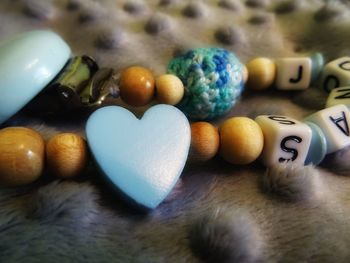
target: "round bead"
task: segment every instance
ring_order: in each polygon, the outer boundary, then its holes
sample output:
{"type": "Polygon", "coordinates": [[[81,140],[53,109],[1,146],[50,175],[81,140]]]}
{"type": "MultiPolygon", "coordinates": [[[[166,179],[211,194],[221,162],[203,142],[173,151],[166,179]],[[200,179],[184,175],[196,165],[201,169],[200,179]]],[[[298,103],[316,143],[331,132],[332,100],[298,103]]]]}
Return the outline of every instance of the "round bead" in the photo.
{"type": "Polygon", "coordinates": [[[317,165],[322,162],[322,161],[326,155],[327,151],[327,140],[321,128],[315,124],[311,122],[304,122],[311,128],[312,132],[312,137],[311,144],[308,151],[307,156],[304,163],[305,165],[314,164],[312,165],[317,165]]]}
{"type": "Polygon", "coordinates": [[[248,164],[252,162],[258,158],[262,151],[264,142],[263,134],[261,129],[259,125],[253,120],[249,118],[245,117],[234,117],[225,121],[220,128],[220,153],[223,158],[228,162],[235,164],[248,164]]]}
{"type": "Polygon", "coordinates": [[[11,127],[0,130],[0,184],[10,186],[15,186],[24,185],[32,182],[39,178],[43,171],[44,163],[44,154],[45,146],[44,141],[41,135],[32,129],[20,127],[11,127]]]}
{"type": "Polygon", "coordinates": [[[132,106],[144,106],[150,102],[153,98],[155,89],[155,81],[152,72],[145,68],[137,66],[133,66],[126,69],[122,71],[120,78],[119,89],[120,87],[120,95],[123,101],[132,106]]]}
{"type": "Polygon", "coordinates": [[[248,74],[249,74],[248,70],[246,66],[244,66],[243,69],[243,79],[244,83],[247,83],[248,79],[248,74]]]}
{"type": "Polygon", "coordinates": [[[178,106],[189,118],[200,120],[216,118],[228,112],[234,105],[238,99],[243,89],[244,84],[243,73],[243,66],[234,54],[224,49],[218,48],[198,48],[187,52],[171,60],[168,66],[168,72],[177,75],[181,80],[185,87],[185,93],[184,97],[178,106]]]}
{"type": "Polygon", "coordinates": [[[215,156],[218,151],[219,147],[220,138],[219,137],[218,129],[211,124],[207,122],[196,122],[191,124],[191,144],[190,149],[189,160],[193,162],[204,162],[209,160],[215,156]]]}
{"type": "Polygon", "coordinates": [[[46,157],[48,166],[51,172],[53,172],[55,175],[63,178],[67,178],[75,176],[81,173],[85,167],[88,159],[87,148],[85,140],[79,135],[71,133],[63,133],[57,135],[53,137],[47,142],[46,147],[46,157]]]}
{"type": "Polygon", "coordinates": [[[179,103],[183,97],[184,93],[184,87],[181,81],[177,76],[169,74],[164,74],[166,75],[159,76],[156,80],[156,91],[158,102],[171,105],[175,105],[179,103]]]}
{"type": "Polygon", "coordinates": [[[256,58],[250,61],[249,61],[247,65],[246,66],[249,72],[248,79],[246,84],[248,88],[255,90],[263,90],[268,88],[274,83],[276,76],[276,67],[275,63],[271,60],[267,58],[256,58]]]}
{"type": "Polygon", "coordinates": [[[312,54],[311,58],[312,62],[312,68],[311,83],[315,84],[316,80],[317,81],[320,74],[321,73],[324,66],[324,58],[322,54],[317,52],[313,54],[312,54]]]}

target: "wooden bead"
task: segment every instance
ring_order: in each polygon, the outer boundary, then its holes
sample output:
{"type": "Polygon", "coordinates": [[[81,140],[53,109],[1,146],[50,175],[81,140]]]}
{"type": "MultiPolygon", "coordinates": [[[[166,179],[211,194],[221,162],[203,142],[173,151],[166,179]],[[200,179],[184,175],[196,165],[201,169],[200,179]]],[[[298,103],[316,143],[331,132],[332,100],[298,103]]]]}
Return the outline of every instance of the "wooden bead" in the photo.
{"type": "Polygon", "coordinates": [[[155,90],[155,81],[152,72],[145,68],[137,66],[133,66],[126,69],[122,71],[120,78],[119,89],[120,87],[120,95],[123,101],[132,106],[144,106],[150,102],[153,98],[155,90]]]}
{"type": "Polygon", "coordinates": [[[244,66],[243,69],[243,74],[242,72],[243,76],[243,79],[244,83],[247,83],[249,74],[248,70],[246,66],[244,66]]]}
{"type": "Polygon", "coordinates": [[[34,181],[39,178],[43,171],[44,165],[44,154],[45,146],[44,141],[41,135],[32,129],[21,127],[11,127],[0,130],[0,182],[2,185],[13,186],[25,185],[34,181]]]}
{"type": "Polygon", "coordinates": [[[246,65],[249,74],[248,75],[248,79],[246,84],[248,88],[255,90],[263,90],[269,88],[274,82],[276,78],[276,67],[275,63],[271,60],[267,58],[256,58],[252,60],[246,65]]]}
{"type": "Polygon", "coordinates": [[[248,164],[252,162],[258,158],[262,151],[264,142],[264,139],[262,131],[259,125],[253,120],[249,118],[245,117],[234,117],[225,121],[220,128],[220,153],[223,158],[228,162],[235,164],[248,164]]]}
{"type": "Polygon", "coordinates": [[[176,105],[180,102],[184,95],[184,87],[181,80],[176,76],[174,75],[168,74],[164,74],[166,75],[159,76],[156,80],[156,92],[158,101],[161,103],[172,105],[176,105]]]}
{"type": "Polygon", "coordinates": [[[53,137],[47,142],[46,147],[46,153],[47,163],[50,170],[52,172],[57,176],[61,177],[66,178],[72,177],[80,174],[85,167],[87,162],[88,156],[86,143],[84,139],[80,136],[76,134],[70,133],[63,133],[57,135],[53,137]]]}
{"type": "Polygon", "coordinates": [[[219,147],[219,143],[220,141],[219,136],[218,129],[211,124],[207,122],[196,122],[191,124],[191,143],[189,159],[192,162],[204,162],[209,160],[215,156],[218,151],[219,147]]]}

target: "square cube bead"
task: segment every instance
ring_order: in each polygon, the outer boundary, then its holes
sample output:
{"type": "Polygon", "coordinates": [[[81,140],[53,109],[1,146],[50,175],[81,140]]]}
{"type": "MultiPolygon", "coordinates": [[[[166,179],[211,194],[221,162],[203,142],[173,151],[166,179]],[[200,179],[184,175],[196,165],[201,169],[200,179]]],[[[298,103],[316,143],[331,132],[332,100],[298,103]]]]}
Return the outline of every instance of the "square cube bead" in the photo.
{"type": "Polygon", "coordinates": [[[267,115],[263,115],[258,117],[254,120],[258,123],[262,130],[264,135],[264,147],[261,159],[266,166],[270,166],[277,163],[288,162],[292,162],[304,164],[306,158],[308,153],[312,137],[312,129],[307,125],[294,119],[285,116],[267,115]]]}
{"type": "Polygon", "coordinates": [[[319,111],[307,117],[305,120],[309,122],[313,122],[321,128],[326,137],[327,145],[327,153],[331,153],[350,145],[350,132],[349,130],[350,112],[346,106],[342,105],[337,105],[332,107],[319,111]]]}
{"type": "Polygon", "coordinates": [[[312,73],[312,62],[311,58],[305,57],[299,58],[285,58],[277,59],[276,62],[277,71],[276,84],[277,89],[284,90],[300,90],[308,88],[310,85],[312,73]]]}
{"type": "Polygon", "coordinates": [[[350,57],[341,57],[326,64],[322,70],[320,86],[326,91],[329,92],[333,89],[339,87],[345,86],[349,86],[350,84],[350,57]]]}
{"type": "Polygon", "coordinates": [[[333,89],[331,91],[327,99],[326,104],[326,108],[341,104],[342,104],[348,107],[349,109],[350,105],[350,86],[346,87],[341,87],[333,89]]]}

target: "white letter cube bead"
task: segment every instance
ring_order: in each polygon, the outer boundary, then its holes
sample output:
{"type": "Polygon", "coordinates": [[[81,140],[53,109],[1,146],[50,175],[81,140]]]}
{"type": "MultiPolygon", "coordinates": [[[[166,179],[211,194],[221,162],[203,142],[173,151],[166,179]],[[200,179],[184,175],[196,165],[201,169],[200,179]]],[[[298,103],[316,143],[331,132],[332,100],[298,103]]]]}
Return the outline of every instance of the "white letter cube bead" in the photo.
{"type": "Polygon", "coordinates": [[[326,105],[327,108],[330,107],[337,105],[342,104],[348,107],[349,109],[350,105],[350,86],[346,87],[341,87],[333,89],[332,90],[329,95],[327,100],[326,105]]]}
{"type": "Polygon", "coordinates": [[[333,89],[339,87],[345,86],[349,86],[350,84],[350,57],[344,57],[337,59],[330,62],[325,65],[322,71],[321,82],[321,88],[323,88],[326,92],[330,92],[333,89]]]}
{"type": "Polygon", "coordinates": [[[285,58],[277,59],[275,63],[276,63],[277,73],[276,81],[276,85],[277,89],[284,90],[300,90],[308,88],[310,86],[312,71],[312,62],[311,58],[305,57],[300,58],[285,58]]]}
{"type": "Polygon", "coordinates": [[[262,129],[264,137],[264,148],[261,157],[262,161],[267,167],[277,163],[288,162],[293,162],[303,164],[308,153],[312,137],[312,130],[308,125],[293,119],[285,116],[267,115],[257,116],[255,120],[262,129]]]}
{"type": "Polygon", "coordinates": [[[319,126],[322,130],[326,137],[327,143],[327,154],[334,152],[343,148],[350,145],[349,123],[350,117],[350,112],[346,106],[342,105],[337,105],[332,107],[319,111],[313,114],[306,118],[306,121],[312,122],[319,126]]]}

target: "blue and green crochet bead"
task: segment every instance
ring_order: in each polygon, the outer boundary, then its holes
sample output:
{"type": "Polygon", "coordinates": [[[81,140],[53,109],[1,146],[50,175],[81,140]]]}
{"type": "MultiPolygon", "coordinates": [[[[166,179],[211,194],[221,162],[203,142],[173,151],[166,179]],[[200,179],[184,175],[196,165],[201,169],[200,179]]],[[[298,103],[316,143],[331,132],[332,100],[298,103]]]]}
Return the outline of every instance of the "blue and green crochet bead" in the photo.
{"type": "Polygon", "coordinates": [[[185,87],[185,95],[181,102],[177,105],[190,119],[197,120],[212,119],[220,116],[226,113],[235,105],[241,94],[244,86],[243,71],[244,66],[233,53],[221,48],[199,48],[188,51],[184,54],[174,58],[170,62],[168,66],[168,73],[176,75],[181,79],[185,87]]]}

